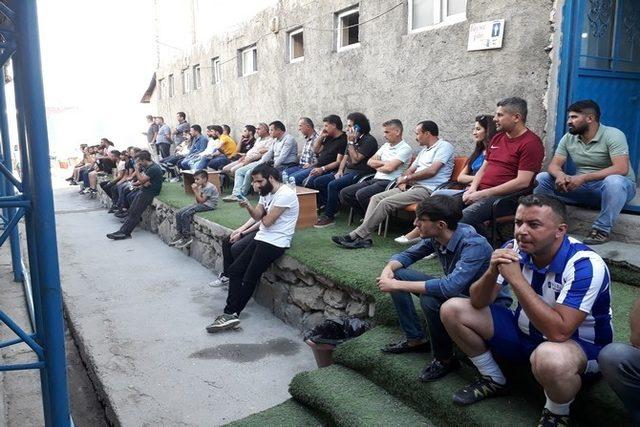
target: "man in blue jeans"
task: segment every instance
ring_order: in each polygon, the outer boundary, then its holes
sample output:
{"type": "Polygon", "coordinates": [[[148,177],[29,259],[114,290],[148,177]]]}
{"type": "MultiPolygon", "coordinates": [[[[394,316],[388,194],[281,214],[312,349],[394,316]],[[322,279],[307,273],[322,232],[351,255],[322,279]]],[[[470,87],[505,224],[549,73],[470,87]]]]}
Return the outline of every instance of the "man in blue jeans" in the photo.
{"type": "Polygon", "coordinates": [[[593,245],[607,242],[614,223],[626,203],[635,197],[636,187],[634,173],[629,160],[629,149],[624,133],[615,128],[600,124],[600,108],[593,100],[581,100],[568,107],[568,125],[569,131],[560,141],[547,172],[540,173],[536,178],[538,185],[533,193],[554,195],[567,203],[575,203],[600,208],[600,213],[593,225],[589,236],[584,240],[584,244],[593,245]],[[576,165],[576,173],[572,175],[562,169],[569,156],[576,165]]]}
{"type": "Polygon", "coordinates": [[[335,224],[334,218],[340,206],[339,194],[341,190],[357,182],[362,176],[375,173],[374,169],[367,165],[367,161],[375,154],[378,149],[377,141],[370,133],[370,122],[364,114],[355,111],[347,116],[347,147],[335,174],[328,174],[317,177],[313,182],[313,188],[319,191],[319,198],[320,206],[324,205],[324,212],[313,227],[320,228],[328,227],[335,224]]]}
{"type": "MultiPolygon", "coordinates": [[[[421,201],[416,211],[415,225],[420,231],[422,241],[402,253],[394,255],[383,270],[378,280],[378,285],[381,291],[390,293],[396,309],[401,327],[406,335],[406,339],[388,345],[381,350],[386,353],[395,354],[410,352],[426,352],[432,346],[434,359],[423,371],[419,378],[423,382],[435,381],[456,369],[459,365],[452,352],[452,342],[440,319],[440,306],[451,297],[469,297],[469,286],[483,275],[488,266],[492,251],[492,247],[485,238],[477,233],[473,227],[459,222],[462,217],[461,206],[456,199],[442,195],[435,195],[421,201]],[[407,267],[435,252],[446,274],[440,278],[433,277],[407,267]],[[421,306],[426,317],[430,343],[426,337],[415,309],[412,294],[418,294],[421,306]]],[[[506,307],[510,307],[511,301],[508,289],[504,288],[498,298],[498,302],[506,307]]]]}

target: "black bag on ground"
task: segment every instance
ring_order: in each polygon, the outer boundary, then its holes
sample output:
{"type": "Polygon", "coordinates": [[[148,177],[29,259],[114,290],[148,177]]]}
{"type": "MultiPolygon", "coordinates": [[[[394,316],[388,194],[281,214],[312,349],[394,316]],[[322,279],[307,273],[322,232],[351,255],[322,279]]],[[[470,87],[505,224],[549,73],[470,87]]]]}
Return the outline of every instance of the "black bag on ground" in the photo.
{"type": "Polygon", "coordinates": [[[338,345],[345,341],[363,334],[369,327],[369,323],[356,317],[344,317],[346,318],[330,319],[326,320],[312,329],[305,332],[304,337],[305,341],[309,340],[319,344],[323,344],[338,345]]]}

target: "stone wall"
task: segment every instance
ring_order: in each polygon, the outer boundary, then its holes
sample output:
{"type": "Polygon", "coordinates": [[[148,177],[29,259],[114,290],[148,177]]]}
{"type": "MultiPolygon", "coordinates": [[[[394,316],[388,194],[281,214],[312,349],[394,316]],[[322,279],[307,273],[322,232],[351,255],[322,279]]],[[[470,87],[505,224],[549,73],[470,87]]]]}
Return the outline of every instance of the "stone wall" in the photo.
{"type": "MultiPolygon", "coordinates": [[[[331,281],[313,272],[300,262],[285,254],[264,274],[254,297],[258,303],[270,309],[275,315],[286,323],[304,330],[309,329],[326,319],[350,315],[368,319],[374,316],[374,304],[365,296],[352,290],[341,288],[331,281]]],[[[230,229],[203,218],[195,217],[194,224],[194,240],[189,249],[181,249],[186,253],[214,272],[222,272],[222,240],[230,233],[230,229]]],[[[140,226],[158,235],[163,242],[167,243],[174,240],[177,236],[174,223],[176,209],[156,199],[151,207],[146,210],[140,226]]],[[[107,207],[111,202],[100,189],[100,202],[107,207]]]]}

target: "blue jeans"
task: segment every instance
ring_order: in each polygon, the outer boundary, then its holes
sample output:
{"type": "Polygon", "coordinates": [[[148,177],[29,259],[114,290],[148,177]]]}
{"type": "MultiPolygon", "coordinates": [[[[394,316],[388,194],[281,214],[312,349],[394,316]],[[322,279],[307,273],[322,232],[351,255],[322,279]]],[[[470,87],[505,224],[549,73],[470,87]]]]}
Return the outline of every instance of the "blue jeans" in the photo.
{"type": "Polygon", "coordinates": [[[190,237],[191,228],[191,224],[193,217],[195,213],[213,210],[214,208],[204,204],[196,203],[191,205],[184,207],[178,210],[175,215],[176,217],[176,227],[178,234],[182,237],[186,238],[190,237]]]}
{"type": "MultiPolygon", "coordinates": [[[[446,360],[452,357],[452,347],[453,343],[440,319],[440,307],[446,300],[420,293],[419,297],[422,310],[426,318],[427,327],[433,350],[434,358],[438,360],[446,360]]],[[[391,295],[398,317],[400,325],[406,336],[409,339],[421,340],[425,338],[425,334],[415,308],[413,300],[412,294],[407,292],[392,292],[391,295]]],[[[395,271],[394,275],[397,280],[406,281],[426,281],[434,277],[411,269],[402,268],[395,271]]]]}
{"type": "Polygon", "coordinates": [[[203,169],[205,166],[209,168],[215,170],[222,170],[223,167],[232,162],[230,161],[232,160],[228,159],[225,155],[220,155],[214,157],[210,159],[206,165],[199,168],[203,169]]]}
{"type": "Polygon", "coordinates": [[[341,177],[336,179],[334,174],[323,175],[316,178],[313,182],[313,188],[319,191],[319,202],[325,204],[324,215],[331,219],[333,219],[338,210],[340,202],[339,198],[339,194],[341,190],[355,183],[359,177],[359,174],[355,172],[350,172],[345,174],[341,177]]]}
{"type": "Polygon", "coordinates": [[[182,160],[178,163],[180,169],[185,170],[192,170],[198,165],[202,158],[202,157],[198,155],[194,155],[194,156],[187,157],[182,160]]]}
{"type": "Polygon", "coordinates": [[[602,180],[587,182],[573,191],[564,193],[556,190],[555,183],[555,178],[547,172],[541,172],[536,178],[538,185],[534,190],[534,194],[543,194],[555,196],[567,203],[576,203],[587,206],[596,208],[600,208],[600,213],[592,227],[610,234],[610,232],[622,209],[626,203],[635,197],[636,189],[635,184],[628,179],[620,175],[611,175],[602,180]]]}
{"type": "Polygon", "coordinates": [[[239,195],[247,196],[250,192],[252,179],[251,177],[251,173],[255,167],[260,163],[254,162],[243,166],[237,169],[234,175],[234,186],[231,194],[238,196],[239,195]]]}
{"type": "Polygon", "coordinates": [[[309,175],[312,169],[311,167],[307,168],[302,168],[298,166],[294,166],[287,169],[285,171],[290,177],[294,177],[297,186],[302,186],[303,182],[309,175]]]}

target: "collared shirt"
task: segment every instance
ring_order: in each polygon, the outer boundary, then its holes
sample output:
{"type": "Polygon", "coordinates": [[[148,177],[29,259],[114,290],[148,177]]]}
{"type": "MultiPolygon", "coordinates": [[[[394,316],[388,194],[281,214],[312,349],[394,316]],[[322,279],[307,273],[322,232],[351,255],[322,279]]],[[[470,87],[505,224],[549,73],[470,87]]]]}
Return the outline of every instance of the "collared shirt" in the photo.
{"type": "MultiPolygon", "coordinates": [[[[599,171],[607,168],[613,165],[611,158],[624,155],[629,156],[629,148],[625,134],[617,128],[607,126],[600,124],[598,130],[592,140],[588,143],[584,143],[581,135],[573,135],[569,133],[565,134],[560,141],[556,150],[555,155],[565,157],[570,157],[576,166],[577,174],[584,174],[599,171]]],[[[635,174],[629,160],[629,167],[626,178],[635,183],[635,174]]]]}
{"type": "Polygon", "coordinates": [[[354,172],[363,175],[377,172],[374,169],[367,165],[367,161],[375,154],[378,149],[377,139],[368,133],[366,134],[361,134],[353,144],[353,149],[364,156],[358,163],[353,163],[349,155],[349,145],[345,151],[345,155],[347,158],[345,168],[345,173],[354,172]]]}
{"type": "Polygon", "coordinates": [[[213,139],[215,138],[209,138],[208,141],[206,148],[198,154],[202,156],[209,156],[213,154],[220,148],[221,144],[221,140],[219,138],[213,139]]]}
{"type": "Polygon", "coordinates": [[[275,140],[268,152],[264,155],[260,161],[262,163],[273,161],[274,167],[278,168],[282,166],[292,165],[298,163],[297,144],[296,140],[289,134],[285,133],[280,139],[275,140]]]}
{"type": "Polygon", "coordinates": [[[300,163],[299,161],[300,166],[304,166],[306,163],[311,165],[315,163],[317,159],[314,149],[316,140],[318,136],[315,130],[312,135],[311,135],[305,139],[305,144],[302,150],[300,157],[300,163]]]}
{"type": "MultiPolygon", "coordinates": [[[[535,266],[529,254],[520,251],[520,262],[523,275],[543,301],[551,307],[561,304],[586,313],[586,318],[573,334],[572,338],[579,338],[599,346],[603,346],[611,342],[613,337],[611,310],[610,277],[608,269],[602,258],[586,245],[574,238],[566,236],[549,266],[541,268],[535,266]]],[[[519,328],[523,333],[541,341],[547,339],[531,322],[519,303],[516,312],[519,328]]],[[[496,283],[507,286],[508,282],[500,275],[496,283]]],[[[513,240],[504,245],[512,244],[517,251],[517,243],[513,240]]]]}
{"type": "Polygon", "coordinates": [[[171,133],[171,129],[170,128],[167,124],[162,124],[159,128],[156,140],[156,144],[164,143],[169,144],[171,143],[170,137],[171,133]]]}
{"type": "Polygon", "coordinates": [[[266,149],[268,151],[271,147],[273,145],[274,139],[270,137],[258,137],[255,142],[252,148],[247,152],[246,157],[247,161],[255,161],[260,160],[265,153],[260,152],[266,149]]]}
{"type": "Polygon", "coordinates": [[[188,156],[195,155],[193,154],[198,154],[203,151],[207,147],[208,143],[208,139],[205,135],[201,134],[193,140],[193,141],[188,153],[188,156]]]}
{"type": "MultiPolygon", "coordinates": [[[[434,239],[424,239],[403,252],[392,256],[391,260],[401,263],[405,268],[435,252],[443,268],[445,275],[440,278],[429,279],[425,283],[425,295],[446,299],[457,296],[469,296],[469,287],[482,276],[488,267],[493,249],[486,239],[475,231],[474,227],[460,222],[447,245],[443,246],[434,239]]],[[[504,289],[498,297],[511,299],[509,289],[504,289]]]]}
{"type": "Polygon", "coordinates": [[[182,143],[185,139],[183,135],[184,133],[189,131],[190,127],[190,125],[187,121],[183,121],[176,126],[174,141],[177,145],[178,144],[182,143]]]}
{"type": "Polygon", "coordinates": [[[376,172],[374,179],[390,180],[394,180],[399,177],[406,168],[412,153],[412,149],[410,145],[402,139],[399,143],[392,145],[387,142],[380,147],[376,153],[376,155],[380,156],[381,161],[400,160],[402,164],[396,169],[390,172],[376,172]]]}
{"type": "Polygon", "coordinates": [[[454,165],[454,148],[450,143],[439,138],[436,143],[430,147],[424,147],[419,153],[411,166],[416,168],[415,173],[418,173],[430,167],[434,162],[440,162],[442,165],[436,173],[431,177],[416,181],[414,185],[421,186],[433,190],[440,185],[450,180],[454,165]]]}

